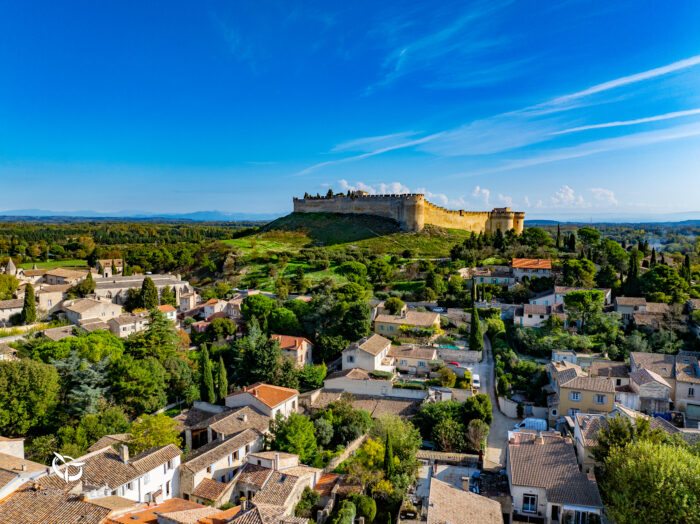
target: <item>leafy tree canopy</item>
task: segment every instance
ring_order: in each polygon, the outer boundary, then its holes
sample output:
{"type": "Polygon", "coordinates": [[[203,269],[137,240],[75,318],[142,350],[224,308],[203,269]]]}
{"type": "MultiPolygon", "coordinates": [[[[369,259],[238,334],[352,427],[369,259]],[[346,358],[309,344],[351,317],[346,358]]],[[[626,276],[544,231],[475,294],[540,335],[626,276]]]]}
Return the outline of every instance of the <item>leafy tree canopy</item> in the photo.
{"type": "Polygon", "coordinates": [[[132,424],[131,431],[132,438],[129,442],[130,451],[137,454],[152,448],[172,444],[181,447],[181,441],[180,433],[177,427],[177,422],[163,413],[154,415],[144,415],[132,424]]]}

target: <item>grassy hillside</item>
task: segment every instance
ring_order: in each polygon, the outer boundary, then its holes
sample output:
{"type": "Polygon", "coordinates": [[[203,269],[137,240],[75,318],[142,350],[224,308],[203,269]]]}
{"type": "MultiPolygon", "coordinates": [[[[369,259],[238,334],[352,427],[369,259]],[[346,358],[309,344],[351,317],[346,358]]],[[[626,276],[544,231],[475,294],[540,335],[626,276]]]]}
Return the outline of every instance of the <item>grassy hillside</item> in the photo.
{"type": "Polygon", "coordinates": [[[326,213],[300,214],[293,213],[267,224],[256,234],[241,238],[225,241],[228,245],[236,246],[244,252],[259,252],[284,250],[295,251],[303,247],[324,246],[330,249],[365,248],[374,253],[383,254],[398,254],[407,249],[411,250],[416,256],[447,257],[452,246],[463,241],[469,233],[465,231],[428,226],[419,233],[411,233],[401,232],[398,223],[390,219],[368,215],[350,215],[326,213]]]}

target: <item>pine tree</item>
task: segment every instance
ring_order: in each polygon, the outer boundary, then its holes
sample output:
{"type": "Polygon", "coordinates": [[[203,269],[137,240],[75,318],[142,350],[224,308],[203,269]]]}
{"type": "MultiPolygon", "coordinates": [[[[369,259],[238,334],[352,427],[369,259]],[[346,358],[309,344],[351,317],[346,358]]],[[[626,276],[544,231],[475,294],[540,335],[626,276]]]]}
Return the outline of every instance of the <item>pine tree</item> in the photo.
{"type": "Polygon", "coordinates": [[[384,465],[385,477],[387,479],[391,479],[394,475],[395,471],[395,467],[393,453],[393,448],[391,439],[388,430],[387,433],[385,443],[384,465]]]}
{"type": "Polygon", "coordinates": [[[206,345],[200,355],[199,368],[201,379],[201,398],[205,401],[213,404],[216,400],[216,397],[212,372],[212,366],[209,358],[209,354],[206,345]]]}
{"type": "Polygon", "coordinates": [[[473,305],[471,315],[471,324],[469,345],[469,349],[473,351],[482,351],[483,347],[483,337],[478,311],[475,304],[473,305]]]}
{"type": "Polygon", "coordinates": [[[649,267],[651,268],[655,267],[657,263],[656,259],[656,255],[655,248],[652,248],[650,259],[650,263],[649,267]]]}
{"type": "Polygon", "coordinates": [[[23,308],[21,314],[21,319],[23,324],[32,324],[37,320],[36,301],[34,291],[32,284],[27,284],[25,290],[24,303],[23,308]]]}
{"type": "Polygon", "coordinates": [[[217,374],[217,392],[219,399],[219,401],[223,403],[225,399],[228,394],[228,382],[226,370],[222,357],[220,357],[218,365],[217,374]]]}
{"type": "Polygon", "coordinates": [[[153,281],[150,277],[145,277],[143,281],[140,295],[141,303],[142,307],[149,310],[156,308],[158,305],[158,291],[153,281]]]}
{"type": "Polygon", "coordinates": [[[561,236],[560,225],[558,222],[557,226],[556,243],[556,247],[558,251],[561,247],[561,236]]]}

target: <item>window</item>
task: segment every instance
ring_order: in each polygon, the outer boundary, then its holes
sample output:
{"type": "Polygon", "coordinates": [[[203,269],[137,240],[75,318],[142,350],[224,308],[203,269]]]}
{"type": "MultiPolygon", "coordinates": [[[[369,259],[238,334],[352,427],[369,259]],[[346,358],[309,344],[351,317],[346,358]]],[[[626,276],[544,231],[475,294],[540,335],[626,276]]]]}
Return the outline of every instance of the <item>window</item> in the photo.
{"type": "Polygon", "coordinates": [[[51,307],[52,305],[52,301],[50,298],[48,301],[48,306],[51,307]]]}
{"type": "Polygon", "coordinates": [[[213,465],[209,465],[208,467],[207,465],[206,472],[208,473],[212,473],[213,465]]]}
{"type": "Polygon", "coordinates": [[[245,453],[248,454],[250,450],[250,445],[246,445],[245,448],[245,453]]]}
{"type": "Polygon", "coordinates": [[[143,480],[144,484],[148,484],[150,481],[150,474],[148,473],[146,473],[143,478],[143,480]]]}
{"type": "Polygon", "coordinates": [[[523,497],[523,512],[530,513],[537,513],[537,495],[524,494],[523,497]]]}
{"type": "Polygon", "coordinates": [[[688,397],[694,397],[695,395],[695,391],[694,387],[689,387],[688,390],[688,397]]]}
{"type": "Polygon", "coordinates": [[[607,396],[606,395],[602,395],[596,394],[594,400],[595,403],[598,404],[606,404],[607,400],[607,396]]]}
{"type": "Polygon", "coordinates": [[[238,450],[234,452],[233,455],[234,460],[238,460],[239,458],[239,452],[238,450]]]}
{"type": "Polygon", "coordinates": [[[292,401],[292,409],[295,410],[296,410],[296,401],[292,401]]]}
{"type": "Polygon", "coordinates": [[[355,359],[354,360],[354,356],[350,355],[349,354],[346,358],[346,362],[350,363],[354,363],[355,359]]]}
{"type": "Polygon", "coordinates": [[[424,361],[419,361],[418,364],[419,367],[424,367],[426,366],[426,362],[424,361]]]}
{"type": "Polygon", "coordinates": [[[581,399],[581,393],[579,392],[570,392],[569,396],[570,400],[575,401],[580,401],[581,399]]]}
{"type": "Polygon", "coordinates": [[[170,496],[171,488],[171,481],[167,481],[166,483],[166,487],[165,492],[166,490],[166,496],[170,496]]]}
{"type": "Polygon", "coordinates": [[[616,378],[616,386],[621,386],[622,380],[618,378],[617,380],[616,378]]]}
{"type": "Polygon", "coordinates": [[[232,454],[228,456],[228,466],[231,466],[233,462],[233,456],[232,454]]]}
{"type": "Polygon", "coordinates": [[[126,488],[128,490],[132,490],[133,488],[133,482],[128,482],[126,488]]]}

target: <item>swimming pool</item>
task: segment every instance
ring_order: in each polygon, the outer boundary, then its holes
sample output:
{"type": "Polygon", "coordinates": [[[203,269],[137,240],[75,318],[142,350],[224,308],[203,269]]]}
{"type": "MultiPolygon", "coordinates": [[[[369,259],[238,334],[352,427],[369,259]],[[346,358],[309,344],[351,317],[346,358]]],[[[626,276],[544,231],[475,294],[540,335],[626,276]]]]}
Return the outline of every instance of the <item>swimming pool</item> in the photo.
{"type": "Polygon", "coordinates": [[[460,350],[460,348],[456,346],[452,345],[440,345],[439,348],[442,349],[460,350]]]}

